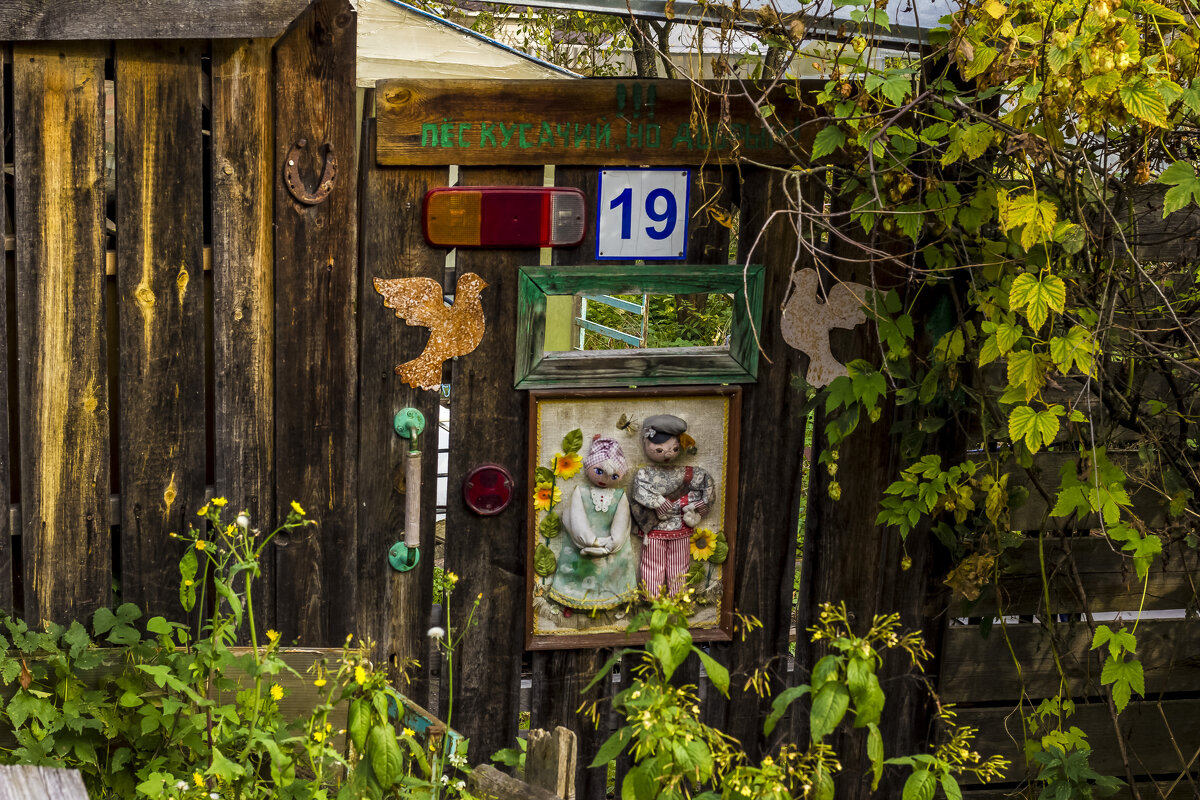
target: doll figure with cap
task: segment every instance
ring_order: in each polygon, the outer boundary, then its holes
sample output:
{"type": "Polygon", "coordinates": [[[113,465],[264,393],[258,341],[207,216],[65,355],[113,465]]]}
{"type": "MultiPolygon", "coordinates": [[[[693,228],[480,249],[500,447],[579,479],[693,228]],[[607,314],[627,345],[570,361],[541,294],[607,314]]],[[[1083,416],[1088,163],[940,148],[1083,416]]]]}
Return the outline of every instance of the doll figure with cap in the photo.
{"type": "Polygon", "coordinates": [[[619,487],[628,470],[628,462],[617,440],[596,434],[582,463],[586,481],[575,487],[567,502],[561,519],[567,534],[561,545],[553,578],[547,594],[553,600],[569,608],[588,610],[611,610],[634,599],[637,591],[637,556],[630,540],[632,526],[629,502],[624,489],[619,487]]]}
{"type": "Polygon", "coordinates": [[[642,423],[641,440],[644,454],[650,463],[636,470],[631,489],[632,513],[644,541],[638,574],[641,585],[651,595],[658,595],[665,586],[671,596],[683,590],[690,561],[690,541],[695,528],[708,512],[715,494],[714,482],[708,472],[699,467],[672,464],[683,453],[687,427],[687,422],[675,415],[661,414],[645,418],[642,423]]]}

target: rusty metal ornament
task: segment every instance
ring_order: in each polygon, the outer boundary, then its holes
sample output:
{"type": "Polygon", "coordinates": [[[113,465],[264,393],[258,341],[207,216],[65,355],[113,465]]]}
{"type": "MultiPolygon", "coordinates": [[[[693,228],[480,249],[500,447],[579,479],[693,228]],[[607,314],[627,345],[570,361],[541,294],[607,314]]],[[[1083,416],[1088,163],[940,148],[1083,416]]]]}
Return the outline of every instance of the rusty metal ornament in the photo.
{"type": "Polygon", "coordinates": [[[326,143],[322,176],[315,192],[309,192],[299,173],[299,161],[302,151],[307,145],[307,140],[301,137],[288,152],[284,172],[285,185],[293,198],[300,203],[307,205],[317,205],[327,199],[332,190],[337,174],[337,160],[331,143],[326,143]]]}
{"type": "Polygon", "coordinates": [[[427,327],[430,332],[426,347],[417,358],[395,367],[395,372],[412,387],[437,391],[442,381],[442,363],[447,359],[471,353],[481,341],[485,330],[485,319],[481,303],[481,291],[489,285],[476,273],[464,273],[457,280],[454,305],[448,307],[444,304],[441,285],[432,279],[422,277],[391,279],[374,278],[374,288],[383,297],[385,306],[394,310],[397,318],[403,319],[410,326],[427,327]]]}
{"type": "Polygon", "coordinates": [[[790,346],[808,355],[809,363],[805,379],[809,385],[816,387],[826,386],[838,377],[848,374],[846,367],[833,356],[829,342],[829,333],[832,328],[851,329],[866,321],[866,304],[871,287],[853,282],[838,282],[828,291],[825,303],[820,302],[816,296],[819,280],[817,272],[810,268],[793,273],[790,297],[785,301],[780,325],[783,337],[790,346]]]}

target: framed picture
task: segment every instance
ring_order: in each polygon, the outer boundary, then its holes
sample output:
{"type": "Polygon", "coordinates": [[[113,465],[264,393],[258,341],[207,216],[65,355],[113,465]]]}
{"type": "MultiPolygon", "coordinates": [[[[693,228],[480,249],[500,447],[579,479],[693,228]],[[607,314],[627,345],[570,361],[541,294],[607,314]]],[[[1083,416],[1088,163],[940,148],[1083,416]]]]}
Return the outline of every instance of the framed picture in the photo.
{"type": "Polygon", "coordinates": [[[519,271],[517,340],[514,388],[530,389],[560,386],[636,386],[736,383],[754,382],[757,373],[758,347],[755,331],[760,330],[764,277],[763,265],[681,265],[665,271],[661,266],[643,264],[570,267],[522,266],[519,271]],[[640,295],[684,295],[723,293],[731,296],[732,319],[727,342],[720,346],[667,347],[605,350],[546,350],[547,297],[556,295],[589,296],[640,295]]]}
{"type": "Polygon", "coordinates": [[[689,623],[695,641],[730,640],[732,629],[731,575],[736,551],[736,499],[741,389],[733,386],[683,388],[539,390],[530,392],[530,486],[534,488],[527,523],[526,646],[530,649],[563,649],[642,643],[647,637],[626,632],[631,618],[653,594],[692,591],[696,606],[689,623]]]}

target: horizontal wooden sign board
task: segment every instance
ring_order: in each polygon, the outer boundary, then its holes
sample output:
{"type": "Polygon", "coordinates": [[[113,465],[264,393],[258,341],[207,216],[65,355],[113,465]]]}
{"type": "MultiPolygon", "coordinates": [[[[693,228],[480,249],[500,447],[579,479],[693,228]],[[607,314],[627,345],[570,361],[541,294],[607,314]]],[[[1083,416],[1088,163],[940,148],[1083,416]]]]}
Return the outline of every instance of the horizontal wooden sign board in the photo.
{"type": "Polygon", "coordinates": [[[0,40],[25,40],[30,41],[183,38],[270,38],[281,34],[308,6],[313,0],[141,0],[3,0],[0,4],[0,40]]]}
{"type": "Polygon", "coordinates": [[[773,111],[763,119],[738,83],[706,82],[699,88],[684,80],[386,80],[376,84],[376,158],[380,165],[520,165],[675,166],[728,163],[743,157],[759,163],[793,164],[807,156],[816,125],[803,125],[815,115],[779,88],[770,99],[773,111]]]}

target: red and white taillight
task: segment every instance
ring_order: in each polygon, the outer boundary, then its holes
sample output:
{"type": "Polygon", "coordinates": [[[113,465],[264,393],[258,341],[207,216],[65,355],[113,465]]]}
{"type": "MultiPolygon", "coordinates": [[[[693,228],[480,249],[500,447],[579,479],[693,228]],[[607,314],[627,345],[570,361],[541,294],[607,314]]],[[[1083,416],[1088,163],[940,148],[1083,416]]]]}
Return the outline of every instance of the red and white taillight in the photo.
{"type": "Polygon", "coordinates": [[[440,247],[488,247],[501,248],[542,247],[569,247],[582,243],[586,227],[585,202],[583,193],[576,189],[552,187],[503,187],[446,187],[429,190],[424,197],[423,229],[426,240],[432,245],[440,247]]]}

